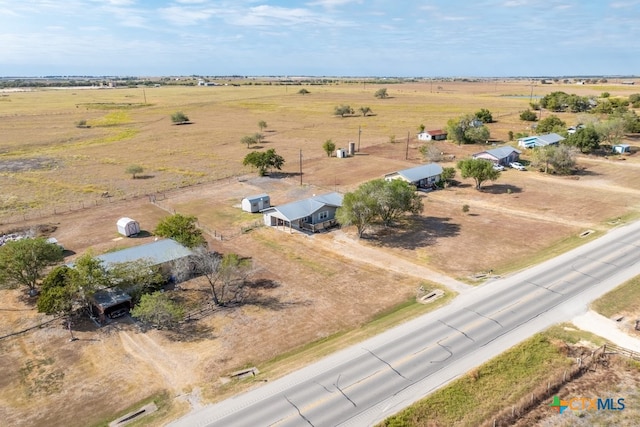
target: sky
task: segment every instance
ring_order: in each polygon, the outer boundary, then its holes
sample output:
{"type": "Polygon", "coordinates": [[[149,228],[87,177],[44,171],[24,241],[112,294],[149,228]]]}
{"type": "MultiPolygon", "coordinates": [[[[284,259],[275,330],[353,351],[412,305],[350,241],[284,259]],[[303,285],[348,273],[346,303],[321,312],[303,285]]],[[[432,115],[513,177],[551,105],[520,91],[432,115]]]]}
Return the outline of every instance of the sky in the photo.
{"type": "Polygon", "coordinates": [[[640,0],[224,0],[0,0],[0,76],[213,76],[234,75],[257,76],[486,77],[621,76],[640,75],[640,0]]]}

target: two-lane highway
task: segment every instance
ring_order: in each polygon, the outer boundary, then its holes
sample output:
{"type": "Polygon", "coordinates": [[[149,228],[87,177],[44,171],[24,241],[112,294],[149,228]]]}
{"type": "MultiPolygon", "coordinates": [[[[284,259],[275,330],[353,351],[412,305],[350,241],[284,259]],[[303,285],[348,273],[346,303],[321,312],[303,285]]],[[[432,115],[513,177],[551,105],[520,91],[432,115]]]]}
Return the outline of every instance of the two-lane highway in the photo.
{"type": "Polygon", "coordinates": [[[588,302],[626,280],[640,273],[640,249],[637,244],[640,236],[640,223],[619,228],[592,242],[566,254],[508,278],[491,282],[460,296],[449,305],[333,355],[303,369],[251,391],[192,413],[170,425],[175,426],[309,426],[370,425],[383,419],[506,349],[554,323],[567,320],[585,309],[588,302]]]}

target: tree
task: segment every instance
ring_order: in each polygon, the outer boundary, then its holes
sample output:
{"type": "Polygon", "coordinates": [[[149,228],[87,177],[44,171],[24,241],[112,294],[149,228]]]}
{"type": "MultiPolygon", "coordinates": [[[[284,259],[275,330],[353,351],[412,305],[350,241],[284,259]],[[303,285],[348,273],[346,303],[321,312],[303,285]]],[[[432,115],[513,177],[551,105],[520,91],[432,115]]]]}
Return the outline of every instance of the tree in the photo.
{"type": "Polygon", "coordinates": [[[305,95],[310,93],[311,92],[306,89],[307,88],[303,88],[298,91],[298,94],[305,95]]]}
{"type": "Polygon", "coordinates": [[[339,223],[345,226],[354,225],[357,230],[358,237],[362,237],[366,229],[377,219],[381,221],[383,225],[389,226],[406,213],[418,214],[423,208],[422,200],[415,190],[414,186],[402,180],[395,180],[387,181],[383,179],[378,179],[363,183],[353,192],[345,194],[342,206],[336,211],[336,217],[339,223]]]}
{"type": "Polygon", "coordinates": [[[529,109],[527,109],[520,114],[520,119],[524,121],[536,121],[538,117],[537,114],[529,109]]]}
{"type": "Polygon", "coordinates": [[[266,175],[267,171],[274,169],[281,170],[282,167],[285,161],[283,157],[277,154],[274,149],[270,149],[264,152],[255,151],[246,155],[243,161],[243,166],[251,165],[257,169],[260,176],[266,175]]]}
{"type": "Polygon", "coordinates": [[[488,109],[483,108],[481,109],[475,113],[475,118],[476,118],[484,123],[492,123],[493,121],[492,115],[490,111],[488,109]]]}
{"type": "Polygon", "coordinates": [[[417,214],[421,212],[423,208],[423,204],[422,199],[416,191],[415,186],[403,180],[398,179],[389,181],[382,179],[377,179],[364,184],[366,186],[371,186],[371,192],[377,201],[377,215],[385,226],[390,226],[402,216],[406,213],[417,214]]]}
{"type": "Polygon", "coordinates": [[[371,225],[376,216],[377,210],[377,202],[373,196],[359,188],[355,191],[346,193],[343,198],[342,206],[337,209],[336,214],[336,218],[339,223],[344,226],[350,226],[352,225],[356,227],[358,237],[361,238],[364,234],[365,230],[371,225]]]}
{"type": "Polygon", "coordinates": [[[449,119],[446,127],[448,138],[459,144],[475,143],[488,140],[490,133],[488,128],[483,125],[478,126],[478,119],[472,115],[467,114],[455,119],[449,119]]]}
{"type": "Polygon", "coordinates": [[[576,147],[583,153],[589,153],[599,148],[599,141],[600,139],[598,134],[593,126],[588,126],[582,129],[578,129],[575,133],[569,135],[563,143],[567,145],[576,147]]]}
{"type": "Polygon", "coordinates": [[[58,266],[51,271],[44,279],[42,283],[41,290],[37,303],[37,311],[49,315],[54,315],[66,317],[67,326],[71,336],[71,341],[75,340],[72,329],[72,316],[78,302],[78,289],[72,279],[74,270],[66,266],[58,266]]]}
{"type": "Polygon", "coordinates": [[[606,145],[611,146],[620,143],[625,135],[625,130],[624,119],[621,117],[612,117],[607,120],[602,122],[599,122],[593,125],[599,137],[599,140],[606,145]]]}
{"type": "Polygon", "coordinates": [[[136,179],[136,175],[139,174],[141,174],[144,170],[142,166],[138,165],[132,165],[128,166],[125,172],[132,175],[132,179],[136,179]]]}
{"type": "Polygon", "coordinates": [[[157,289],[166,282],[158,266],[153,264],[146,258],[135,260],[110,264],[108,274],[110,285],[121,289],[128,293],[134,301],[138,301],[141,295],[157,289]]]}
{"type": "Polygon", "coordinates": [[[451,167],[445,167],[442,172],[440,176],[440,177],[444,184],[445,189],[453,179],[455,176],[456,172],[455,168],[451,167]]]}
{"type": "Polygon", "coordinates": [[[92,297],[97,290],[110,287],[111,283],[109,273],[101,260],[93,256],[91,252],[87,252],[75,260],[69,279],[70,285],[76,294],[76,301],[87,310],[91,314],[92,297]]]}
{"type": "Polygon", "coordinates": [[[178,213],[164,218],[161,220],[154,231],[154,234],[164,237],[171,238],[189,248],[193,248],[206,245],[206,241],[201,230],[196,226],[197,218],[193,216],[182,215],[178,213]]]}
{"type": "Polygon", "coordinates": [[[131,315],[146,323],[152,324],[159,328],[171,328],[176,326],[183,320],[185,312],[184,308],[170,298],[169,294],[158,291],[151,294],[143,294],[140,301],[131,311],[131,315]]]}
{"type": "Polygon", "coordinates": [[[174,124],[181,124],[189,122],[189,118],[181,111],[177,111],[171,115],[171,119],[174,124]]]}
{"type": "Polygon", "coordinates": [[[267,128],[267,124],[266,121],[262,120],[258,122],[258,127],[259,125],[260,132],[262,132],[267,128]]]}
{"type": "Polygon", "coordinates": [[[334,110],[334,114],[343,117],[346,115],[352,115],[354,114],[354,110],[348,105],[339,105],[341,106],[336,106],[334,110]]]}
{"type": "Polygon", "coordinates": [[[569,174],[572,170],[576,163],[576,152],[575,148],[563,144],[555,147],[551,150],[551,157],[550,162],[554,169],[558,174],[569,174]]]}
{"type": "Polygon", "coordinates": [[[531,151],[532,157],[531,164],[535,167],[539,167],[543,165],[543,172],[548,174],[550,163],[553,157],[553,152],[557,146],[550,145],[540,147],[536,147],[531,151]]]}
{"type": "Polygon", "coordinates": [[[425,159],[433,162],[437,162],[442,160],[442,151],[433,143],[428,143],[424,145],[420,146],[418,150],[425,159]]]}
{"type": "Polygon", "coordinates": [[[206,278],[209,284],[214,304],[221,306],[242,302],[244,295],[244,291],[248,278],[253,272],[253,268],[251,260],[246,258],[242,258],[238,255],[233,253],[226,254],[223,256],[214,252],[210,252],[203,248],[196,249],[190,261],[193,266],[195,273],[201,275],[206,278]]]}
{"type": "Polygon", "coordinates": [[[362,106],[364,107],[360,107],[359,110],[365,118],[368,114],[373,113],[374,112],[367,106],[362,106]]]}
{"type": "Polygon", "coordinates": [[[500,172],[494,169],[491,162],[481,159],[467,159],[463,160],[460,160],[457,164],[458,169],[460,169],[462,178],[473,178],[475,181],[477,190],[481,190],[482,183],[487,180],[494,181],[500,176],[500,172]]]}
{"type": "Polygon", "coordinates": [[[383,99],[388,98],[389,94],[388,96],[387,89],[385,88],[380,88],[375,92],[374,97],[378,98],[379,99],[383,99]]]}
{"type": "Polygon", "coordinates": [[[418,133],[422,133],[424,132],[426,128],[424,124],[420,124],[418,127],[418,133]]]}
{"type": "Polygon", "coordinates": [[[638,93],[633,94],[629,95],[629,102],[633,108],[640,108],[640,94],[638,93]]]}
{"type": "Polygon", "coordinates": [[[19,240],[6,242],[3,246],[0,246],[0,288],[13,288],[21,286],[25,286],[28,290],[30,295],[36,295],[36,286],[47,267],[52,266],[63,260],[63,249],[59,246],[53,243],[49,243],[43,238],[27,238],[19,240]]]}
{"type": "Polygon", "coordinates": [[[336,147],[335,143],[330,139],[328,139],[323,143],[322,147],[325,152],[326,152],[328,157],[331,157],[333,152],[335,151],[336,147]]]}
{"type": "Polygon", "coordinates": [[[248,135],[241,138],[241,141],[242,143],[247,145],[247,148],[249,148],[251,144],[252,145],[258,144],[258,139],[256,138],[256,134],[252,135],[248,135]]]}
{"type": "Polygon", "coordinates": [[[559,118],[558,116],[554,115],[550,115],[544,119],[540,120],[535,130],[540,134],[545,134],[553,132],[562,132],[566,131],[566,123],[559,118]]]}

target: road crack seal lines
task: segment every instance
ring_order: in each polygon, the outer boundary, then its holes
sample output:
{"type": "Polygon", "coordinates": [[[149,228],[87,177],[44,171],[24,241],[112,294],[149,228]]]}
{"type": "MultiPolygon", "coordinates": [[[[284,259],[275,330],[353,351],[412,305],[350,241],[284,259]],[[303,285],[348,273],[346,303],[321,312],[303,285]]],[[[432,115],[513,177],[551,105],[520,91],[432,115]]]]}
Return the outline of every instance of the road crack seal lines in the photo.
{"type": "Polygon", "coordinates": [[[410,380],[404,376],[398,371],[388,362],[384,360],[375,354],[375,353],[368,349],[364,348],[367,352],[368,352],[374,357],[379,360],[386,365],[397,374],[397,375],[406,380],[410,380]]]}
{"type": "Polygon", "coordinates": [[[475,342],[476,341],[472,338],[465,332],[453,326],[448,324],[442,320],[438,320],[439,322],[452,329],[463,335],[465,337],[473,342],[475,342]]]}
{"type": "MultiPolygon", "coordinates": [[[[559,295],[565,295],[560,292],[551,289],[552,286],[554,286],[555,282],[548,285],[547,286],[535,283],[536,282],[529,281],[524,282],[526,283],[545,290],[559,295]]],[[[566,282],[569,283],[571,282],[566,282]]]]}
{"type": "Polygon", "coordinates": [[[452,357],[453,357],[453,352],[446,346],[441,343],[443,341],[449,338],[445,337],[437,342],[437,345],[441,348],[448,354],[444,359],[440,360],[429,361],[431,362],[429,363],[443,363],[445,362],[452,357]]]}
{"type": "Polygon", "coordinates": [[[494,319],[491,317],[483,314],[479,312],[469,308],[466,308],[465,306],[464,310],[471,312],[479,316],[494,322],[495,323],[501,328],[503,328],[503,326],[498,320],[494,319]]]}

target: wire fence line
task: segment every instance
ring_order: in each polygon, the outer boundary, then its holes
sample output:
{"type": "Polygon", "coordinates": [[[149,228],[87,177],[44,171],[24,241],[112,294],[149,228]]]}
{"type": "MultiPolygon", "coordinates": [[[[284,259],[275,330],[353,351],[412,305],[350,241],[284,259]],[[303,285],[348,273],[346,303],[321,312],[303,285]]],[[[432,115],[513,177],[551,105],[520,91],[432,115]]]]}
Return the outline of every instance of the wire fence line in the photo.
{"type": "Polygon", "coordinates": [[[234,175],[209,181],[205,181],[188,184],[180,184],[173,188],[155,192],[148,192],[140,193],[136,192],[119,196],[113,195],[108,192],[104,192],[98,197],[94,199],[55,205],[41,209],[33,209],[17,214],[0,219],[0,226],[6,225],[17,224],[33,220],[58,216],[90,209],[121,204],[135,200],[142,200],[147,199],[152,202],[165,200],[170,197],[189,188],[195,188],[208,185],[225,185],[237,180],[241,179],[241,175],[234,175]]]}
{"type": "Polygon", "coordinates": [[[560,375],[555,375],[548,380],[547,383],[542,385],[526,396],[520,399],[518,403],[504,409],[490,420],[482,424],[482,427],[494,427],[511,426],[519,419],[535,408],[541,403],[546,402],[566,384],[580,377],[590,371],[596,372],[598,365],[604,368],[609,365],[609,361],[608,357],[612,355],[617,355],[640,361],[640,353],[612,344],[605,344],[584,357],[577,357],[574,364],[560,375]]]}

